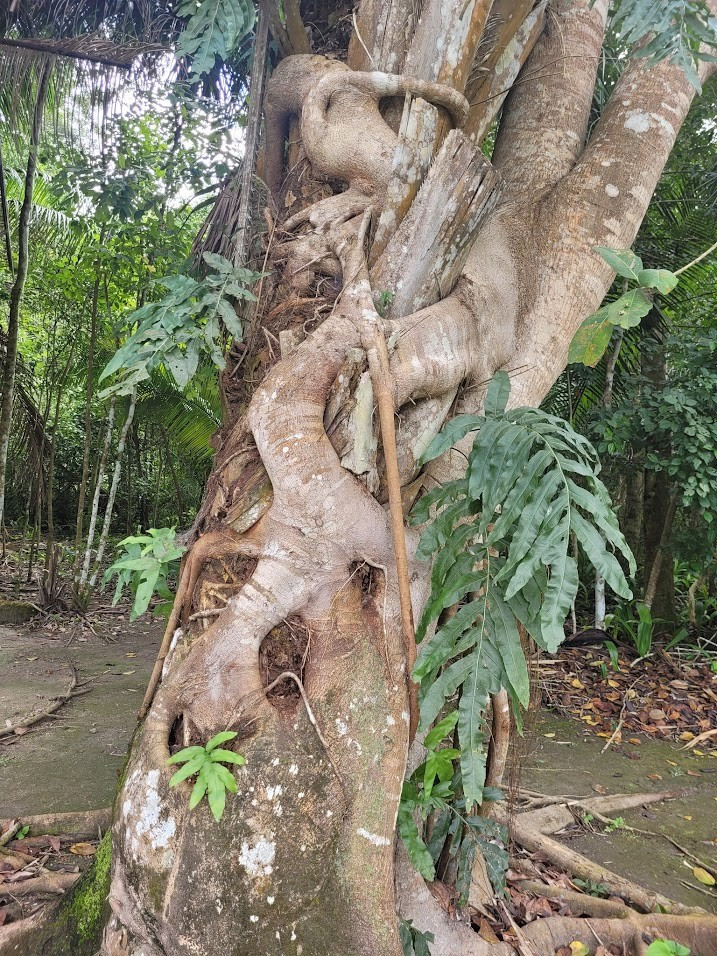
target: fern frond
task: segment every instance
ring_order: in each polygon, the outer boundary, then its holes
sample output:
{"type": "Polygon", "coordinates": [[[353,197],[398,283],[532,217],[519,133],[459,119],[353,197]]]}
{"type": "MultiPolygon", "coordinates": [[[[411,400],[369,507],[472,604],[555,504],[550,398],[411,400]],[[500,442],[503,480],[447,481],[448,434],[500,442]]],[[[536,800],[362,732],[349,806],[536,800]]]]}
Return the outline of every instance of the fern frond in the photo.
{"type": "Polygon", "coordinates": [[[574,533],[590,562],[619,596],[632,597],[616,552],[628,563],[630,576],[635,574],[635,562],[612,510],[608,492],[598,476],[600,466],[594,447],[563,420],[532,407],[506,410],[509,387],[508,374],[499,371],[488,389],[484,416],[459,416],[430,445],[424,460],[435,458],[459,437],[476,432],[465,476],[431,493],[416,509],[416,520],[425,521],[434,507],[437,511],[422,536],[418,555],[428,558],[437,552],[432,571],[432,592],[416,634],[420,641],[443,610],[463,602],[463,606],[421,647],[413,676],[421,685],[421,727],[427,729],[456,694],[460,693],[458,730],[466,805],[481,802],[484,779],[483,718],[490,695],[505,687],[517,706],[528,707],[530,681],[517,623],[544,649],[553,654],[564,638],[563,624],[578,589],[578,568],[569,546],[574,533]]]}

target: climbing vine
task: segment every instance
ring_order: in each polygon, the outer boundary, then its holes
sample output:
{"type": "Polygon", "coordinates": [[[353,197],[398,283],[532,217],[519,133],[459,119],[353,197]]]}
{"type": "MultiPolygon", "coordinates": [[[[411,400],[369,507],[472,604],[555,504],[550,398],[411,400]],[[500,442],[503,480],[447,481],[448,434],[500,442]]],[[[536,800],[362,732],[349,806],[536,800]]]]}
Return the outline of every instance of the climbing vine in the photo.
{"type": "Polygon", "coordinates": [[[475,433],[464,476],[432,490],[418,503],[413,516],[415,523],[428,522],[420,541],[419,555],[433,559],[432,591],[416,634],[422,642],[412,677],[420,684],[420,722],[429,756],[405,784],[399,826],[415,866],[430,879],[444,837],[459,818],[458,832],[471,835],[470,842],[459,841],[454,849],[466,858],[458,872],[469,873],[468,856],[480,842],[495,888],[499,891],[507,859],[499,844],[505,838],[495,823],[472,815],[475,805],[501,796],[485,787],[484,716],[490,697],[505,688],[513,701],[516,717],[528,705],[530,684],[520,627],[547,652],[554,653],[564,638],[563,623],[578,589],[578,567],[569,545],[573,534],[593,566],[620,597],[632,596],[617,554],[621,555],[633,576],[636,564],[612,510],[608,493],[598,476],[600,468],[595,449],[563,420],[533,408],[506,409],[511,385],[506,372],[498,372],[488,388],[484,415],[461,415],[451,420],[428,448],[424,461],[438,457],[471,432],[475,433]],[[414,819],[418,810],[423,817],[437,810],[440,820],[426,845],[414,819]],[[437,619],[440,623],[432,640],[422,640],[437,619]],[[453,746],[441,747],[441,740],[455,731],[453,746]]]}

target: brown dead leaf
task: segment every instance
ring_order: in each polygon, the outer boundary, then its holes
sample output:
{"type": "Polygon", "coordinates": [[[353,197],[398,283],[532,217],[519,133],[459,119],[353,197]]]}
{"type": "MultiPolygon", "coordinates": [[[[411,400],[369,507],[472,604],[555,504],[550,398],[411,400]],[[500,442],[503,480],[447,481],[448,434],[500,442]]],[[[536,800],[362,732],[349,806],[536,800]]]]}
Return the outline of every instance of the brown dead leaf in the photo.
{"type": "Polygon", "coordinates": [[[627,742],[632,745],[633,745],[637,746],[641,744],[641,742],[639,738],[633,737],[632,738],[628,738],[627,742]]]}
{"type": "Polygon", "coordinates": [[[655,781],[661,781],[663,777],[659,774],[655,773],[651,774],[647,774],[647,778],[652,780],[655,781]]]}
{"type": "Polygon", "coordinates": [[[488,922],[485,918],[481,918],[478,933],[485,941],[492,944],[496,944],[500,942],[497,936],[488,922]]]}
{"type": "Polygon", "coordinates": [[[594,784],[591,788],[593,791],[601,795],[606,795],[608,792],[606,788],[599,784],[594,784]]]}
{"type": "Polygon", "coordinates": [[[80,842],[70,846],[69,850],[71,854],[82,856],[93,856],[96,854],[97,848],[91,844],[84,842],[80,842]]]}

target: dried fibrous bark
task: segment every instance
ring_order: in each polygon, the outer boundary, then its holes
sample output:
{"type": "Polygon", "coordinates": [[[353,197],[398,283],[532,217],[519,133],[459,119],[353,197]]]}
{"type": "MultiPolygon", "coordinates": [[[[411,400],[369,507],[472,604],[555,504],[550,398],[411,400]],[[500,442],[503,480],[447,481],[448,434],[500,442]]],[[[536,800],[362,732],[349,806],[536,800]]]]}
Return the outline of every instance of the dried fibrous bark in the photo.
{"type": "MultiPolygon", "coordinates": [[[[695,92],[677,66],[630,63],[586,143],[591,103],[608,1],[520,5],[521,21],[504,23],[506,4],[480,2],[363,0],[347,63],[306,52],[285,58],[266,84],[264,169],[277,209],[292,213],[279,221],[270,259],[276,275],[271,299],[261,304],[283,341],[241,417],[224,432],[157,674],[164,674],[135,739],[115,811],[110,921],[105,932],[102,956],[305,954],[313,956],[401,956],[396,909],[436,935],[435,955],[483,954],[487,947],[463,924],[451,923],[394,847],[396,813],[408,757],[409,686],[384,466],[371,415],[376,395],[365,355],[382,335],[389,352],[391,396],[397,412],[397,462],[405,500],[416,496],[419,455],[453,409],[479,410],[486,384],[498,368],[513,373],[512,404],[538,404],[563,367],[570,341],[584,317],[598,307],[613,278],[609,266],[592,252],[595,244],[629,248],[695,92]],[[219,824],[202,805],[188,812],[189,783],[169,789],[169,743],[199,743],[228,725],[239,733],[234,746],[248,759],[219,824]],[[302,679],[315,726],[301,698],[268,699],[259,662],[262,643],[294,621],[307,633],[302,679]],[[437,122],[435,138],[423,137],[434,166],[417,157],[415,191],[396,187],[409,179],[411,135],[424,121],[398,123],[406,94],[437,122]],[[506,100],[491,164],[476,153],[491,113],[475,101],[494,97],[493,76],[511,83],[522,68],[506,100]],[[213,568],[235,584],[219,616],[190,619],[213,568]],[[363,236],[368,214],[375,226],[389,203],[398,214],[383,217],[381,241],[373,255],[363,236]],[[287,165],[283,146],[290,127],[301,133],[287,165]],[[442,55],[427,56],[427,34],[442,55]],[[466,21],[440,17],[445,8],[466,21]]],[[[419,616],[430,589],[430,567],[416,558],[417,535],[405,529],[413,613],[419,616]]],[[[542,953],[575,937],[575,925],[543,921],[534,943],[542,953]]],[[[419,483],[461,472],[465,458],[451,451],[419,483]]],[[[657,923],[681,932],[678,918],[664,916],[657,923]]],[[[596,921],[610,941],[614,921],[596,921]]]]}

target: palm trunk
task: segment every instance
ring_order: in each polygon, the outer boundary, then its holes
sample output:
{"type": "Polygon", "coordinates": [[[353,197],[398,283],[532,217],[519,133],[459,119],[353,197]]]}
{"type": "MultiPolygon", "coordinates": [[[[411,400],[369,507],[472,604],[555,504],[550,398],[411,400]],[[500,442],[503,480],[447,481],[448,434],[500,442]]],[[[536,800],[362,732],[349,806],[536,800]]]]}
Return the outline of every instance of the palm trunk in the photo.
{"type": "Polygon", "coordinates": [[[669,543],[679,498],[678,493],[673,493],[669,499],[667,508],[664,517],[664,522],[658,546],[656,550],[650,571],[645,592],[644,603],[648,608],[652,609],[658,589],[658,585],[663,572],[666,556],[669,551],[669,543]]]}
{"type": "Polygon", "coordinates": [[[115,398],[113,397],[110,402],[103,448],[97,471],[89,527],[82,568],[75,585],[76,596],[81,604],[85,602],[86,598],[85,591],[90,564],[96,524],[99,508],[99,501],[105,473],[105,468],[113,430],[115,411],[115,398]]]}
{"type": "Polygon", "coordinates": [[[75,556],[72,570],[76,574],[80,559],[80,551],[83,533],[85,504],[92,439],[92,422],[91,407],[94,383],[93,379],[94,357],[96,342],[98,314],[98,304],[100,283],[99,266],[98,262],[98,274],[93,287],[91,310],[91,324],[87,368],[87,378],[85,394],[85,439],[83,456],[82,471],[79,485],[75,540],[75,556]]]}
{"type": "Polygon", "coordinates": [[[114,504],[121,474],[122,462],[127,436],[135,413],[137,393],[135,389],[131,396],[128,414],[121,432],[116,453],[115,465],[104,517],[102,530],[95,559],[94,570],[89,581],[90,588],[94,588],[101,564],[109,535],[114,508],[114,504]]]}
{"type": "Polygon", "coordinates": [[[18,248],[17,271],[10,296],[6,350],[2,381],[2,397],[0,403],[0,527],[4,526],[5,494],[8,449],[11,430],[21,306],[29,265],[29,233],[40,136],[53,60],[44,62],[40,75],[35,103],[25,177],[24,193],[18,223],[18,248]]]}
{"type": "Polygon", "coordinates": [[[6,192],[6,183],[2,152],[1,146],[0,149],[0,217],[2,221],[5,250],[6,257],[10,274],[14,279],[14,266],[12,252],[11,235],[9,215],[6,192]]]}
{"type": "Polygon", "coordinates": [[[177,524],[181,528],[184,512],[184,498],[181,486],[174,463],[172,459],[171,450],[166,431],[162,426],[161,431],[165,452],[166,461],[171,474],[177,500],[177,524]]]}
{"type": "Polygon", "coordinates": [[[57,383],[57,390],[47,471],[46,487],[47,505],[47,535],[45,565],[47,569],[55,539],[54,518],[54,469],[57,432],[60,414],[61,403],[67,378],[74,356],[76,340],[73,338],[68,357],[57,383]]]}
{"type": "MultiPolygon", "coordinates": [[[[608,360],[606,369],[605,386],[602,399],[602,405],[607,411],[612,408],[615,369],[623,341],[624,330],[620,328],[617,332],[615,344],[608,360]]],[[[594,600],[595,605],[594,626],[596,630],[605,630],[606,603],[605,584],[605,578],[599,572],[595,577],[594,600]]]]}

